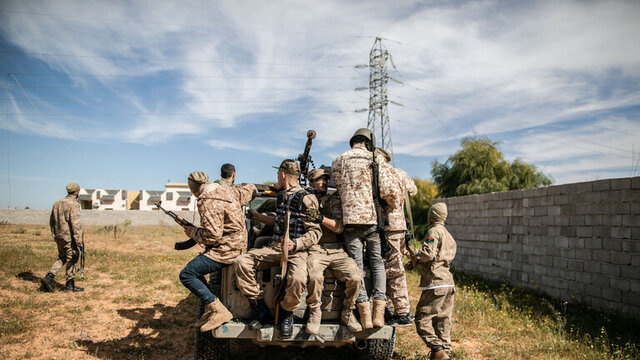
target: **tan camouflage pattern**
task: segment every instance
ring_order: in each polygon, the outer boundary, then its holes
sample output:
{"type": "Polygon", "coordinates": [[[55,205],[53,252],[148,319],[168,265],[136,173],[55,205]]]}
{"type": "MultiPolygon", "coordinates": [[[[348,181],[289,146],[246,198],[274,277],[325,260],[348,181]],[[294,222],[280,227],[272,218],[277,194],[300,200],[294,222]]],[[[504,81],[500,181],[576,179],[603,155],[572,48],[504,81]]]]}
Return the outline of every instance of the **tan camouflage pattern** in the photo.
{"type": "Polygon", "coordinates": [[[454,258],[456,254],[457,246],[454,239],[445,227],[443,222],[438,221],[430,227],[423,241],[421,250],[416,255],[421,267],[421,275],[420,288],[435,286],[446,285],[454,285],[454,281],[453,276],[450,271],[450,263],[454,258]]]}
{"type": "Polygon", "coordinates": [[[75,196],[69,195],[54,203],[50,216],[50,226],[52,235],[56,239],[62,239],[69,242],[73,241],[80,242],[82,233],[82,226],[79,219],[81,206],[77,201],[75,196]]]}
{"type": "Polygon", "coordinates": [[[307,303],[311,308],[321,306],[324,277],[324,270],[329,267],[338,279],[345,283],[345,297],[342,305],[348,309],[353,309],[362,284],[362,273],[354,259],[350,258],[343,248],[343,242],[335,235],[343,232],[344,228],[342,224],[342,212],[339,195],[337,193],[319,195],[318,199],[322,215],[337,222],[338,228],[335,233],[322,226],[323,233],[319,243],[309,249],[308,263],[309,279],[307,303]]]}
{"type": "Polygon", "coordinates": [[[442,346],[449,355],[451,351],[451,343],[450,334],[452,321],[451,321],[454,304],[454,297],[455,289],[452,287],[446,287],[427,290],[423,290],[419,301],[416,308],[415,321],[416,329],[418,334],[428,347],[442,346]]]}
{"type": "Polygon", "coordinates": [[[198,209],[201,220],[201,227],[192,227],[188,235],[200,244],[212,246],[203,252],[205,256],[219,263],[230,264],[238,256],[246,252],[247,244],[247,232],[245,222],[245,216],[241,208],[255,197],[257,190],[254,184],[248,184],[238,187],[231,187],[215,183],[211,183],[200,186],[200,195],[197,200],[198,209]]]}
{"type": "MultiPolygon", "coordinates": [[[[373,225],[377,223],[377,218],[372,196],[372,172],[371,163],[373,154],[362,143],[355,144],[353,148],[338,156],[332,163],[332,174],[341,198],[343,217],[343,223],[351,225],[373,225]]],[[[381,196],[388,204],[390,208],[397,208],[401,206],[403,199],[401,189],[391,167],[382,156],[377,156],[376,160],[379,170],[379,187],[381,196]]]]}
{"type": "MultiPolygon", "coordinates": [[[[301,251],[309,249],[319,241],[322,236],[321,225],[310,221],[304,221],[305,233],[296,239],[296,246],[295,251],[301,251]]],[[[311,210],[319,211],[319,205],[317,197],[313,194],[308,194],[303,197],[303,207],[302,212],[305,213],[311,210]]],[[[300,185],[293,187],[286,190],[287,196],[292,195],[303,189],[300,185]]]]}
{"type": "MultiPolygon", "coordinates": [[[[407,231],[404,207],[404,200],[399,207],[392,208],[386,206],[385,211],[389,224],[385,227],[385,231],[407,231]]],[[[397,182],[401,187],[402,194],[404,194],[404,190],[406,189],[408,195],[413,198],[417,193],[417,188],[414,182],[404,170],[397,168],[392,168],[393,173],[397,180],[397,182]]],[[[406,202],[409,199],[405,199],[406,202]]]]}
{"type": "Polygon", "coordinates": [[[411,305],[410,306],[409,297],[406,279],[406,275],[403,263],[405,247],[405,231],[395,231],[393,232],[387,232],[387,237],[390,250],[384,261],[386,276],[386,295],[392,302],[397,315],[402,315],[409,314],[411,305]]]}
{"type": "Polygon", "coordinates": [[[62,267],[66,264],[66,280],[71,280],[75,278],[77,258],[73,258],[73,252],[77,250],[76,244],[82,242],[82,226],[80,222],[80,204],[76,201],[76,197],[72,195],[68,196],[54,203],[50,216],[50,226],[52,234],[56,242],[58,250],[58,258],[52,266],[49,272],[55,275],[59,272],[62,267]]]}

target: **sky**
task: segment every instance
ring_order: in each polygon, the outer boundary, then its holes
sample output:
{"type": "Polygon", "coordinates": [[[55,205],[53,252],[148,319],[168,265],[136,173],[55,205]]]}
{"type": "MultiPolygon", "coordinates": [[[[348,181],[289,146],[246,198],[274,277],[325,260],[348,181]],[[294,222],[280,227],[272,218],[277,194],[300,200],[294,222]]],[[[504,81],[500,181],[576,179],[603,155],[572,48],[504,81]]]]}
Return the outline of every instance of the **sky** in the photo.
{"type": "Polygon", "coordinates": [[[0,208],[47,208],[65,193],[65,185],[73,180],[85,188],[163,190],[166,182],[185,182],[189,173],[198,169],[217,179],[221,165],[230,161],[237,167],[237,182],[262,182],[275,180],[275,165],[302,152],[309,128],[317,131],[311,152],[315,166],[330,165],[333,158],[348,149],[348,140],[356,129],[367,126],[368,99],[369,68],[369,52],[378,36],[393,58],[389,64],[388,105],[395,166],[405,169],[411,177],[430,179],[432,161],[443,162],[460,148],[460,141],[466,136],[485,136],[497,142],[507,161],[519,159],[535,165],[558,184],[639,175],[640,167],[640,1],[321,1],[72,1],[2,0],[0,4],[0,208]]]}

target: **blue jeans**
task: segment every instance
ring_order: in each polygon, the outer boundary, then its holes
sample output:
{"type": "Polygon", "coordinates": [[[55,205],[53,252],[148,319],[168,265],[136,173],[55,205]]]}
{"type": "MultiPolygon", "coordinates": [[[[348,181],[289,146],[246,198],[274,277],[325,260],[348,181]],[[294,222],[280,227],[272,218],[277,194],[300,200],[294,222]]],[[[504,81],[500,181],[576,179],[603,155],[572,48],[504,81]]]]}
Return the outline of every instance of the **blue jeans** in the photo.
{"type": "MultiPolygon", "coordinates": [[[[386,300],[386,274],[384,264],[381,253],[381,240],[376,225],[346,225],[343,233],[347,252],[356,262],[360,270],[364,271],[363,260],[364,244],[366,241],[367,253],[370,267],[373,279],[373,288],[371,291],[373,300],[386,300]]],[[[363,275],[362,285],[356,302],[360,303],[369,301],[363,275]]]]}
{"type": "Polygon", "coordinates": [[[216,300],[216,296],[211,292],[205,279],[205,275],[215,271],[219,270],[228,265],[219,263],[201,254],[200,254],[188,263],[181,271],[179,277],[182,284],[201,300],[206,305],[216,300]]]}

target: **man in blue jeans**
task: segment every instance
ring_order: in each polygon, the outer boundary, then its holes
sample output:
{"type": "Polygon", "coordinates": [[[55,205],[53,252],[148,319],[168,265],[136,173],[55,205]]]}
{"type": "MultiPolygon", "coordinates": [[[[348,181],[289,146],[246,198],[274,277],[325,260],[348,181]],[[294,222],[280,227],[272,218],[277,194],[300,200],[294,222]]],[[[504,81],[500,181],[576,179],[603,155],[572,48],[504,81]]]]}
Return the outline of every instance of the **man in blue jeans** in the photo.
{"type": "Polygon", "coordinates": [[[204,246],[205,250],[186,265],[180,273],[180,281],[205,304],[204,313],[196,323],[201,332],[210,331],[231,320],[233,316],[217,297],[209,289],[206,282],[205,275],[218,270],[232,263],[236,257],[246,252],[247,244],[247,234],[242,206],[252,200],[258,192],[254,184],[246,184],[236,187],[227,185],[233,183],[235,172],[222,182],[209,183],[207,174],[197,171],[190,174],[188,184],[191,191],[197,198],[197,203],[201,221],[201,227],[184,226],[184,231],[187,236],[204,246]]]}

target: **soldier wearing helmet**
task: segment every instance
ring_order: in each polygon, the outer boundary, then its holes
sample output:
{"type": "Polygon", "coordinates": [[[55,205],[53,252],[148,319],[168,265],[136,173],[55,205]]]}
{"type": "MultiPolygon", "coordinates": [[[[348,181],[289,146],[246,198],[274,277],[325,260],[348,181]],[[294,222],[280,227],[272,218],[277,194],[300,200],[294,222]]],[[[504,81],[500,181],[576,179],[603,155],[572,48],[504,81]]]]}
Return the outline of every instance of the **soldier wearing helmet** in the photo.
{"type": "Polygon", "coordinates": [[[344,241],[339,235],[343,232],[342,213],[340,198],[337,192],[328,193],[328,181],[331,175],[321,168],[313,171],[309,174],[310,185],[314,190],[319,202],[319,211],[310,210],[306,215],[311,221],[321,224],[322,230],[322,236],[317,244],[310,247],[307,261],[309,276],[307,304],[309,311],[308,321],[306,327],[306,332],[310,334],[319,334],[322,312],[321,308],[324,280],[324,270],[328,268],[332,270],[334,275],[341,281],[345,283],[345,293],[341,321],[348,327],[350,332],[358,332],[362,330],[362,326],[355,317],[353,311],[362,281],[362,275],[355,260],[348,255],[343,249],[344,241]]]}
{"type": "Polygon", "coordinates": [[[53,279],[62,267],[66,264],[66,277],[65,292],[80,292],[85,289],[75,286],[75,282],[76,264],[79,258],[78,254],[78,246],[83,244],[82,231],[82,226],[80,222],[80,211],[81,207],[77,200],[80,189],[80,186],[76,183],[72,182],[66,186],[67,196],[55,202],[50,215],[50,226],[52,234],[56,242],[58,250],[58,258],[54,263],[45,277],[40,280],[45,291],[50,292],[54,292],[54,284],[53,279]]]}
{"type": "Polygon", "coordinates": [[[404,199],[391,167],[381,155],[374,158],[373,150],[375,145],[375,138],[371,131],[365,128],[361,128],[356,131],[349,141],[351,149],[336,157],[332,164],[332,173],[340,196],[343,215],[344,235],[347,251],[355,260],[359,268],[363,271],[363,247],[366,242],[367,254],[373,277],[373,285],[371,290],[373,301],[373,317],[366,288],[363,283],[359,293],[356,305],[360,314],[360,320],[364,329],[384,326],[384,310],[386,303],[386,279],[381,247],[381,240],[378,230],[378,220],[373,195],[373,161],[375,161],[379,170],[378,179],[378,187],[382,198],[390,208],[399,207],[404,199]]]}

